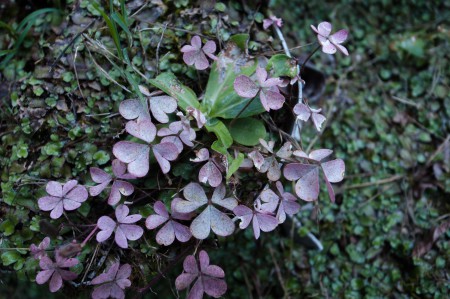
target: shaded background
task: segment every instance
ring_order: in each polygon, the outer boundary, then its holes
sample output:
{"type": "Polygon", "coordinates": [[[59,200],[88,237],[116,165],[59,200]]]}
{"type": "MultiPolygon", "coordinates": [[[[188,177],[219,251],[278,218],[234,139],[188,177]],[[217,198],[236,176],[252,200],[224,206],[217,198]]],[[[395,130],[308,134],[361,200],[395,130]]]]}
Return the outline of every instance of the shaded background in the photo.
{"type": "MultiPolygon", "coordinates": [[[[224,298],[445,298],[449,292],[450,232],[450,143],[450,96],[449,77],[450,5],[444,1],[272,1],[263,4],[231,1],[216,11],[222,17],[229,16],[219,34],[223,41],[230,32],[239,32],[252,26],[253,54],[263,51],[268,35],[262,31],[260,14],[269,15],[268,9],[284,20],[283,31],[290,47],[299,47],[292,52],[301,61],[314,47],[315,37],[309,26],[327,19],[336,29],[349,28],[350,37],[346,44],[351,56],[316,54],[311,61],[326,77],[325,91],[312,106],[324,108],[328,120],[319,139],[308,125],[303,132],[304,144],[334,149],[336,157],[344,159],[346,166],[346,179],[337,189],[338,197],[335,204],[330,204],[323,189],[318,204],[306,207],[298,216],[304,227],[285,226],[255,241],[248,230],[218,243],[219,249],[211,253],[211,260],[224,268],[229,289],[224,298]],[[310,230],[322,241],[324,251],[311,250],[302,238],[310,230]]],[[[2,200],[17,193],[23,198],[37,198],[32,188],[17,190],[16,181],[33,159],[48,161],[47,170],[36,170],[36,177],[45,177],[46,171],[61,177],[81,172],[89,165],[100,164],[107,154],[101,151],[107,148],[100,142],[94,142],[95,148],[77,140],[85,138],[74,129],[66,130],[80,153],[63,161],[58,160],[59,142],[33,133],[36,126],[52,126],[38,122],[43,116],[71,110],[57,101],[48,100],[48,84],[62,85],[77,102],[75,88],[70,89],[73,76],[61,74],[59,78],[39,78],[37,60],[47,58],[47,65],[61,49],[52,45],[65,45],[77,30],[44,28],[45,20],[38,20],[38,25],[26,37],[20,49],[8,65],[1,68],[1,126],[2,200]],[[32,152],[35,145],[44,150],[32,152]],[[32,81],[33,76],[45,82],[32,81]],[[12,130],[16,135],[4,134],[12,130]],[[22,96],[23,104],[17,102],[22,96]]],[[[207,2],[181,1],[168,2],[168,9],[159,13],[156,7],[146,17],[162,23],[165,18],[188,30],[208,30],[209,16],[182,14],[192,7],[211,8],[207,2]]],[[[21,277],[6,275],[18,261],[11,262],[2,255],[0,292],[16,298],[42,298],[48,286],[40,288],[21,277]]],[[[1,10],[0,19],[11,25],[18,24],[26,14],[12,13],[28,2],[29,12],[42,7],[62,7],[68,14],[74,5],[49,1],[38,6],[31,1],[9,1],[10,8],[1,10]]],[[[116,89],[101,81],[101,93],[89,77],[91,89],[86,96],[98,100],[102,93],[108,93],[108,98],[91,106],[94,112],[100,113],[115,110],[107,101],[121,101],[116,89]]],[[[180,271],[179,266],[152,289],[162,297],[175,297],[173,281],[180,271]]],[[[161,61],[161,67],[187,75],[185,82],[205,79],[188,73],[177,56],[161,61]]],[[[113,120],[103,119],[93,129],[96,140],[108,139],[118,126],[113,120]]],[[[20,232],[19,224],[2,204],[2,241],[12,229],[20,232]]],[[[169,36],[162,49],[169,49],[177,39],[169,36]]],[[[0,40],[0,49],[6,49],[9,42],[5,34],[0,40]]],[[[274,50],[282,49],[273,33],[274,39],[269,45],[274,50]]],[[[150,58],[155,45],[157,39],[148,41],[150,58]]],[[[79,120],[66,118],[66,126],[73,126],[79,120]]],[[[19,209],[13,213],[20,220],[24,211],[19,209]]]]}

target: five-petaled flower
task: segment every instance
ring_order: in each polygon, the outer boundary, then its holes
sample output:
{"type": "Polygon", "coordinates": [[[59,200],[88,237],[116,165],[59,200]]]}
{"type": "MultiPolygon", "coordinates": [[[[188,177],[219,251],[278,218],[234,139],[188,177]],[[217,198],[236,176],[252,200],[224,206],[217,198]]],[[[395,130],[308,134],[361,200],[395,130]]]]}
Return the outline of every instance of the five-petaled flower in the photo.
{"type": "Polygon", "coordinates": [[[214,41],[207,41],[203,47],[202,46],[201,38],[198,36],[194,36],[191,40],[191,45],[186,45],[181,48],[181,52],[183,52],[183,58],[184,62],[188,65],[194,65],[197,70],[203,70],[209,67],[209,63],[206,57],[207,56],[213,60],[215,60],[218,58],[213,54],[216,50],[216,45],[214,41]]]}
{"type": "Polygon", "coordinates": [[[75,258],[63,258],[60,254],[55,254],[55,258],[56,262],[53,262],[49,257],[45,256],[41,258],[39,264],[42,270],[37,274],[36,279],[36,283],[40,284],[44,284],[50,279],[49,286],[50,292],[55,292],[59,290],[62,286],[63,280],[69,281],[74,280],[78,275],[68,270],[64,270],[63,268],[69,268],[74,266],[78,264],[78,260],[75,258]]]}
{"type": "Polygon", "coordinates": [[[318,40],[322,47],[322,52],[329,54],[334,54],[338,50],[345,55],[349,55],[348,51],[345,47],[341,45],[348,37],[348,31],[343,29],[342,29],[331,35],[330,35],[332,28],[331,23],[327,22],[321,22],[316,29],[316,26],[311,25],[312,30],[317,33],[318,40]]]}
{"type": "Polygon", "coordinates": [[[141,219],[143,217],[139,214],[129,215],[129,208],[123,204],[118,206],[115,211],[117,222],[112,219],[108,216],[103,216],[98,219],[97,225],[101,231],[98,233],[96,238],[98,242],[103,242],[111,236],[114,231],[115,233],[115,241],[118,246],[125,249],[128,248],[128,239],[133,241],[139,239],[143,234],[143,230],[140,226],[133,224],[141,219]]]}
{"type": "Polygon", "coordinates": [[[131,274],[132,270],[130,264],[125,264],[121,266],[119,262],[115,262],[117,263],[112,264],[109,269],[105,272],[94,278],[91,282],[91,284],[101,286],[96,287],[92,294],[92,299],[104,299],[109,298],[124,299],[125,297],[124,289],[131,286],[131,281],[128,279],[131,274]]]}
{"type": "Polygon", "coordinates": [[[64,210],[70,211],[79,208],[84,201],[88,198],[88,193],[85,187],[78,184],[77,180],[71,180],[63,185],[58,182],[54,181],[50,181],[46,186],[46,190],[49,195],[43,197],[38,200],[38,205],[41,210],[46,211],[51,211],[50,216],[53,219],[57,219],[62,215],[64,210]]]}

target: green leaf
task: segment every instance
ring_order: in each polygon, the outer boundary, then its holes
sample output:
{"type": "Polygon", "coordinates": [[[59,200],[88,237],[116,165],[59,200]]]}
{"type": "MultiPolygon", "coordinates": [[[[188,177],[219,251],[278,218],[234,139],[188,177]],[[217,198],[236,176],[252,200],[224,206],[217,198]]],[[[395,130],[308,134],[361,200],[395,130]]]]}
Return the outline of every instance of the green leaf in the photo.
{"type": "Polygon", "coordinates": [[[13,264],[21,258],[21,256],[17,251],[13,250],[9,251],[7,251],[2,254],[1,257],[3,265],[6,266],[13,264]]]}
{"type": "Polygon", "coordinates": [[[296,76],[297,74],[297,64],[295,60],[291,58],[284,54],[278,54],[271,57],[268,62],[266,69],[268,71],[272,70],[272,77],[288,76],[288,77],[292,78],[296,76]]]}
{"type": "Polygon", "coordinates": [[[218,140],[217,140],[212,143],[211,148],[215,151],[223,155],[228,156],[229,154],[226,147],[218,140]]]}
{"type": "Polygon", "coordinates": [[[233,139],[230,133],[227,128],[223,122],[217,119],[210,119],[205,125],[206,129],[210,132],[214,132],[220,142],[225,149],[229,148],[232,144],[233,143],[233,139]]]}
{"type": "Polygon", "coordinates": [[[242,34],[237,34],[230,37],[230,41],[234,43],[238,46],[240,50],[245,51],[243,52],[247,51],[249,38],[250,38],[249,34],[244,33],[242,34]]]}
{"type": "Polygon", "coordinates": [[[114,22],[112,22],[110,17],[104,12],[96,2],[91,2],[92,6],[100,13],[106,23],[108,27],[116,47],[119,58],[123,58],[122,48],[120,42],[119,34],[116,27],[114,22]]]}
{"type": "MultiPolygon", "coordinates": [[[[240,47],[234,42],[229,42],[225,51],[220,53],[217,61],[213,63],[207,85],[204,98],[202,102],[203,111],[210,117],[218,117],[228,119],[235,118],[239,113],[251,99],[242,98],[236,94],[233,84],[237,76],[242,75],[250,76],[255,72],[257,65],[256,61],[250,60],[245,56],[240,47]]],[[[256,99],[241,113],[240,118],[248,117],[259,114],[265,111],[258,99],[256,99]]],[[[238,43],[242,43],[241,39],[238,43]]]]}
{"type": "Polygon", "coordinates": [[[239,153],[237,158],[233,159],[230,161],[229,162],[229,166],[227,170],[226,178],[227,180],[238,170],[244,159],[244,155],[243,153],[239,153]]]}
{"type": "Polygon", "coordinates": [[[228,127],[232,137],[236,142],[246,146],[251,146],[259,144],[259,139],[264,138],[266,134],[266,130],[264,125],[261,121],[254,118],[241,118],[235,120],[230,127],[231,121],[228,127]]]}
{"type": "Polygon", "coordinates": [[[18,223],[14,223],[8,219],[7,219],[1,223],[0,226],[0,231],[2,231],[4,236],[9,236],[13,234],[15,230],[15,225],[18,223]]]}
{"type": "Polygon", "coordinates": [[[160,89],[168,94],[178,100],[178,104],[184,111],[188,106],[199,109],[200,104],[197,97],[192,89],[182,84],[176,77],[173,73],[169,72],[164,72],[159,75],[154,79],[150,79],[149,82],[154,86],[160,89]]]}

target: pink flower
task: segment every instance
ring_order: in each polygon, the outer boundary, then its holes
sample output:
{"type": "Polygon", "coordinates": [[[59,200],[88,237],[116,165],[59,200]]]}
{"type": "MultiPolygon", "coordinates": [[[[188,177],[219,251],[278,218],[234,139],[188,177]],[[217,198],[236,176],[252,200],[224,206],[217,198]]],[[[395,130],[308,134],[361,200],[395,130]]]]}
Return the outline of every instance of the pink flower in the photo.
{"type": "Polygon", "coordinates": [[[38,201],[38,205],[41,210],[46,211],[52,211],[49,216],[53,219],[57,219],[62,215],[64,210],[70,211],[79,208],[84,201],[88,198],[88,193],[85,187],[77,184],[79,183],[75,180],[71,180],[63,185],[55,181],[51,181],[47,184],[46,189],[47,192],[50,196],[41,197],[38,201]]]}
{"type": "Polygon", "coordinates": [[[199,299],[203,298],[203,294],[205,293],[211,297],[218,298],[225,294],[227,289],[227,285],[223,278],[226,276],[223,269],[215,265],[210,265],[209,257],[206,251],[202,250],[199,254],[199,261],[200,269],[194,256],[190,255],[185,258],[183,265],[184,272],[176,278],[175,285],[177,290],[181,290],[185,289],[195,280],[196,280],[189,293],[187,298],[192,299],[199,299]]]}
{"type": "Polygon", "coordinates": [[[112,219],[108,216],[103,216],[98,219],[97,225],[101,231],[98,233],[96,238],[98,242],[103,242],[108,239],[109,239],[113,232],[115,232],[115,241],[118,246],[125,249],[128,248],[128,239],[133,241],[139,239],[143,234],[143,230],[140,226],[132,224],[138,221],[143,217],[139,214],[129,215],[129,208],[123,204],[118,206],[115,211],[117,222],[112,219]]]}
{"type": "Polygon", "coordinates": [[[105,272],[96,277],[91,281],[91,284],[101,286],[96,287],[92,294],[92,299],[105,299],[109,297],[119,299],[124,299],[125,297],[124,289],[131,286],[131,281],[128,279],[131,274],[132,270],[130,264],[125,264],[121,266],[118,261],[110,266],[110,268],[105,272]]]}
{"type": "Polygon", "coordinates": [[[264,19],[263,22],[263,26],[264,30],[266,30],[272,25],[276,26],[277,27],[281,28],[283,24],[282,24],[283,22],[281,18],[277,18],[276,16],[270,16],[269,19],[264,19]]]}
{"type": "Polygon", "coordinates": [[[181,48],[181,52],[183,52],[183,59],[186,64],[190,66],[195,65],[196,70],[203,70],[209,67],[209,63],[206,57],[207,56],[213,60],[215,60],[218,58],[213,54],[216,50],[216,45],[214,41],[207,41],[202,49],[202,45],[201,38],[198,36],[194,36],[191,40],[191,45],[186,45],[181,48]]]}
{"type": "Polygon", "coordinates": [[[205,184],[208,182],[212,187],[217,187],[221,184],[222,180],[222,176],[221,169],[223,168],[214,158],[210,158],[209,152],[207,148],[202,148],[197,152],[197,156],[195,159],[191,159],[191,161],[196,162],[200,162],[209,161],[201,167],[198,177],[199,181],[205,184]]]}
{"type": "Polygon", "coordinates": [[[115,205],[119,202],[121,198],[121,193],[125,196],[131,195],[134,191],[134,187],[131,183],[118,179],[133,179],[136,177],[130,174],[126,174],[126,165],[117,159],[112,162],[112,168],[115,178],[114,178],[107,173],[101,169],[94,167],[90,167],[90,173],[92,178],[94,182],[99,183],[99,185],[91,187],[89,190],[90,196],[97,196],[109,185],[112,180],[113,182],[108,200],[108,204],[115,205]]]}
{"type": "Polygon", "coordinates": [[[278,85],[282,84],[282,80],[278,78],[267,78],[268,75],[266,69],[258,67],[256,71],[256,75],[259,86],[249,77],[245,75],[240,75],[235,79],[234,84],[234,88],[237,94],[242,97],[247,98],[251,98],[255,97],[258,93],[262,104],[266,111],[274,110],[278,110],[284,105],[285,99],[283,95],[279,92],[278,85]]]}
{"type": "Polygon", "coordinates": [[[348,37],[348,31],[343,29],[338,31],[334,34],[330,35],[332,28],[331,23],[327,22],[321,22],[316,29],[316,26],[311,25],[312,30],[317,33],[317,37],[319,42],[322,46],[322,51],[328,54],[332,54],[336,53],[336,48],[345,55],[349,55],[348,51],[345,47],[341,45],[348,37]]]}
{"type": "Polygon", "coordinates": [[[40,259],[45,256],[47,256],[46,249],[49,247],[50,243],[50,239],[49,237],[45,237],[39,245],[37,246],[34,244],[33,243],[30,247],[30,251],[34,258],[36,259],[40,259]]]}
{"type": "Polygon", "coordinates": [[[74,266],[78,264],[78,260],[74,258],[65,259],[59,255],[55,255],[56,262],[53,262],[50,258],[46,256],[42,257],[39,263],[42,270],[37,274],[36,279],[36,283],[40,284],[44,284],[50,279],[49,286],[50,292],[55,292],[59,290],[62,286],[63,280],[69,281],[74,280],[78,275],[68,270],[63,270],[63,268],[69,268],[74,266]]]}

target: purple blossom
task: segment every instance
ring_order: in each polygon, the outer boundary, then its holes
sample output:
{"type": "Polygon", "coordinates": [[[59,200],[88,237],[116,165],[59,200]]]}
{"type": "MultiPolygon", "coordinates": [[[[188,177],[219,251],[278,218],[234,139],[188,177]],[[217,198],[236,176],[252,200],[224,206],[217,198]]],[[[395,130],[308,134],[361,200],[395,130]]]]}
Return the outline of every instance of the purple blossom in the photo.
{"type": "Polygon", "coordinates": [[[173,199],[171,206],[172,214],[170,216],[164,204],[160,201],[155,202],[154,206],[154,210],[156,213],[156,215],[150,215],[146,220],[146,227],[151,230],[165,223],[165,224],[158,232],[156,236],[156,240],[158,244],[168,246],[174,242],[175,238],[181,242],[186,242],[190,239],[192,235],[188,227],[174,220],[191,220],[191,214],[184,214],[175,212],[173,207],[179,199],[173,199]]]}
{"type": "Polygon", "coordinates": [[[306,105],[301,103],[299,103],[295,105],[293,110],[299,119],[306,122],[311,117],[312,120],[318,132],[319,131],[320,133],[323,122],[327,119],[321,114],[320,113],[322,109],[313,109],[306,105]]]}
{"type": "Polygon", "coordinates": [[[128,279],[131,274],[132,270],[131,266],[129,264],[125,264],[121,266],[119,262],[114,262],[107,271],[94,278],[91,282],[91,284],[96,285],[100,285],[93,290],[92,297],[94,299],[105,299],[109,297],[119,299],[124,299],[125,297],[124,289],[131,286],[131,281],[128,279]]]}
{"type": "Polygon", "coordinates": [[[272,25],[277,26],[275,27],[281,28],[283,24],[283,22],[281,18],[277,18],[276,16],[271,16],[267,19],[264,19],[263,22],[263,26],[264,30],[266,30],[272,25]]]}
{"type": "Polygon", "coordinates": [[[327,22],[321,22],[316,29],[316,26],[311,25],[312,30],[317,33],[317,37],[319,42],[322,46],[322,52],[329,54],[335,54],[337,49],[342,53],[347,56],[349,55],[348,51],[345,47],[341,45],[348,37],[348,31],[343,29],[338,31],[334,34],[330,35],[332,28],[331,23],[327,22]]]}
{"type": "Polygon", "coordinates": [[[46,249],[49,247],[50,243],[50,239],[49,237],[45,237],[37,247],[35,244],[31,244],[30,249],[31,254],[33,255],[34,259],[38,259],[38,260],[47,255],[46,249]]]}
{"type": "Polygon", "coordinates": [[[46,187],[46,192],[50,195],[42,197],[38,201],[38,205],[41,210],[46,211],[51,211],[50,216],[53,219],[57,219],[62,215],[64,210],[71,211],[76,209],[80,207],[83,202],[88,198],[88,193],[85,187],[77,184],[79,183],[75,180],[71,180],[63,185],[58,182],[54,181],[49,182],[46,187]]]}
{"type": "Polygon", "coordinates": [[[208,199],[202,187],[197,183],[190,183],[184,188],[183,195],[186,200],[180,199],[174,205],[174,210],[179,213],[190,213],[207,204],[207,206],[192,222],[190,228],[193,236],[198,239],[206,239],[209,235],[211,230],[216,234],[220,236],[229,236],[234,232],[235,226],[232,220],[224,213],[217,209],[214,205],[217,205],[226,209],[231,210],[237,206],[237,200],[233,198],[225,198],[226,190],[224,185],[221,185],[214,190],[211,200],[208,199]]]}
{"type": "Polygon", "coordinates": [[[179,153],[181,153],[183,149],[183,143],[192,148],[195,145],[191,142],[197,137],[195,131],[191,127],[189,121],[181,112],[177,113],[181,120],[170,123],[168,127],[162,128],[158,131],[157,135],[161,137],[165,137],[161,140],[161,143],[167,142],[172,143],[176,145],[179,153]]]}
{"type": "Polygon", "coordinates": [[[204,293],[214,298],[218,298],[225,294],[227,287],[225,280],[224,282],[225,273],[221,267],[214,265],[210,265],[209,257],[206,251],[202,250],[199,254],[199,260],[200,270],[194,256],[190,255],[186,257],[183,263],[183,273],[178,276],[175,282],[176,289],[181,290],[185,289],[196,280],[189,293],[187,298],[192,299],[202,299],[204,293]]]}
{"type": "Polygon", "coordinates": [[[241,221],[239,225],[240,228],[243,229],[247,228],[252,221],[252,225],[255,238],[257,240],[260,236],[260,231],[266,232],[270,232],[276,228],[278,224],[278,220],[273,216],[269,213],[263,212],[259,206],[258,208],[256,203],[254,211],[246,206],[242,205],[237,206],[233,209],[233,213],[237,216],[234,218],[241,221]]]}
{"type": "Polygon", "coordinates": [[[95,167],[91,167],[90,170],[91,177],[94,182],[99,183],[99,185],[94,186],[89,189],[90,196],[97,196],[109,185],[112,180],[113,182],[108,200],[108,204],[115,205],[119,202],[121,198],[121,193],[125,196],[131,195],[134,191],[134,187],[131,183],[118,179],[133,179],[136,177],[130,174],[126,174],[126,165],[117,159],[112,162],[112,169],[115,177],[113,180],[113,177],[101,169],[95,167]]]}
{"type": "Polygon", "coordinates": [[[295,189],[297,196],[306,201],[313,201],[317,199],[319,194],[319,168],[323,169],[324,177],[329,195],[332,202],[335,201],[334,191],[330,183],[340,182],[344,177],[345,169],[345,165],[342,159],[337,159],[323,163],[322,160],[329,156],[333,150],[323,149],[312,151],[309,155],[308,155],[302,151],[295,151],[293,155],[310,160],[315,164],[291,163],[286,165],[283,172],[286,179],[292,181],[296,181],[295,189]]]}
{"type": "Polygon", "coordinates": [[[216,51],[216,45],[214,41],[207,41],[203,47],[203,49],[201,39],[198,35],[191,38],[191,45],[186,45],[181,48],[181,52],[183,52],[183,59],[186,64],[190,66],[194,65],[197,70],[203,70],[209,67],[209,63],[206,57],[207,56],[213,60],[218,58],[212,54],[216,51]]]}
{"type": "Polygon", "coordinates": [[[279,224],[283,223],[286,219],[286,214],[292,216],[300,211],[300,206],[297,202],[297,198],[292,194],[288,192],[285,192],[282,184],[279,180],[278,182],[277,180],[276,185],[278,193],[279,194],[281,199],[276,216],[277,219],[279,224]]]}
{"type": "Polygon", "coordinates": [[[63,280],[69,281],[74,280],[78,275],[68,270],[64,270],[63,268],[69,268],[74,266],[78,264],[78,260],[74,258],[70,258],[68,259],[64,258],[59,255],[55,255],[56,262],[53,262],[49,257],[45,256],[41,258],[39,264],[42,270],[37,274],[36,279],[36,284],[44,284],[50,279],[49,286],[50,292],[55,292],[59,290],[62,286],[63,280]]]}
{"type": "Polygon", "coordinates": [[[143,217],[139,214],[129,215],[129,208],[122,204],[116,207],[115,214],[117,222],[112,219],[108,216],[103,216],[99,218],[97,223],[98,227],[101,231],[98,233],[96,238],[98,242],[103,242],[108,239],[109,239],[113,232],[115,232],[115,241],[118,246],[125,249],[128,248],[128,240],[134,241],[140,238],[143,234],[143,230],[140,226],[132,224],[140,220],[143,217]]]}
{"type": "Polygon", "coordinates": [[[207,148],[202,148],[196,153],[197,157],[195,159],[191,159],[191,161],[196,162],[200,162],[209,161],[203,165],[199,172],[198,178],[200,182],[206,184],[207,182],[213,187],[217,187],[221,184],[222,180],[222,175],[220,165],[214,158],[210,158],[209,152],[207,148]]]}
{"type": "Polygon", "coordinates": [[[156,127],[150,120],[146,119],[139,122],[130,121],[126,125],[126,131],[130,134],[146,142],[148,144],[143,144],[127,141],[121,141],[115,144],[113,148],[113,154],[121,161],[128,164],[127,168],[129,173],[137,177],[143,177],[149,172],[149,159],[150,149],[152,149],[155,157],[163,172],[166,173],[170,170],[170,161],[175,160],[178,156],[178,148],[172,142],[163,142],[155,145],[151,144],[154,140],[156,136],[156,127]]]}
{"type": "Polygon", "coordinates": [[[247,98],[254,98],[258,93],[262,104],[266,111],[274,110],[278,110],[284,105],[285,99],[278,89],[278,85],[282,84],[283,81],[279,78],[267,78],[268,75],[266,69],[258,67],[256,71],[256,75],[259,86],[249,77],[244,75],[240,75],[235,79],[234,84],[234,88],[237,94],[242,97],[247,98]]]}

